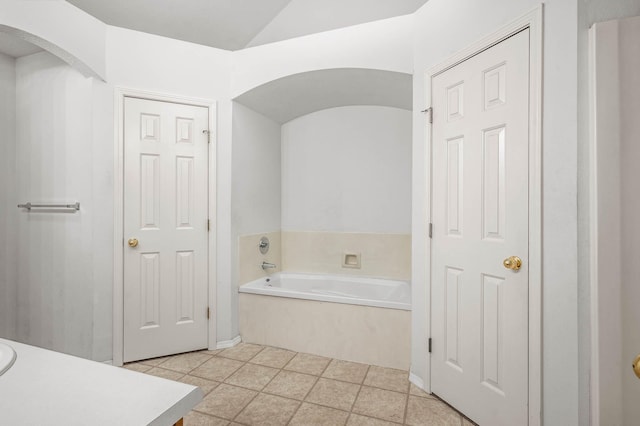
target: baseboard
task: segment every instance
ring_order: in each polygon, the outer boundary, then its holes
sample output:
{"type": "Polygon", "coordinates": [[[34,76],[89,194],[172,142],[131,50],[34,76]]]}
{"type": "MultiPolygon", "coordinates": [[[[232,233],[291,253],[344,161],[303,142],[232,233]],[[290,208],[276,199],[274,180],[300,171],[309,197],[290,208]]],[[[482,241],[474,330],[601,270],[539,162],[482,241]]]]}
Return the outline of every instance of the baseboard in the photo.
{"type": "Polygon", "coordinates": [[[409,374],[409,381],[419,388],[426,391],[425,388],[425,384],[423,380],[423,379],[411,372],[409,374]]]}
{"type": "Polygon", "coordinates": [[[221,341],[216,343],[216,349],[224,349],[232,347],[237,345],[238,344],[242,341],[241,336],[238,335],[238,336],[231,340],[221,341]]]}

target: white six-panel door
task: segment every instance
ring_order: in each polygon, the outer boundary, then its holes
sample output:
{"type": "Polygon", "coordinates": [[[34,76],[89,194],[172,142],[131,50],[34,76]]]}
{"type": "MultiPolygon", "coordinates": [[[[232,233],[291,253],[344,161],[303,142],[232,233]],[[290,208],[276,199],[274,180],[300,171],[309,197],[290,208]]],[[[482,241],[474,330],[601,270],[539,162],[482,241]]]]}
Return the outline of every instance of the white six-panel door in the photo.
{"type": "Polygon", "coordinates": [[[124,362],[207,348],[207,320],[208,146],[208,108],[125,97],[124,114],[124,362]]]}
{"type": "Polygon", "coordinates": [[[432,322],[431,391],[481,425],[526,425],[528,421],[528,260],[529,92],[529,30],[525,30],[434,77],[432,81],[433,124],[432,129],[432,208],[433,228],[432,251],[432,322]],[[503,260],[512,256],[521,257],[522,267],[516,271],[505,268],[503,260]]]}

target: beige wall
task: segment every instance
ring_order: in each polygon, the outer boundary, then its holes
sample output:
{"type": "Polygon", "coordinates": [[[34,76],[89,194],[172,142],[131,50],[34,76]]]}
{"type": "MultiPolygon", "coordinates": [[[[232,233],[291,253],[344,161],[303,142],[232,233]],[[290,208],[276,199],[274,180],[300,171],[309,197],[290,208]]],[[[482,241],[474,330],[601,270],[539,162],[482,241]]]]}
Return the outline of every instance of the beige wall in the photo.
{"type": "Polygon", "coordinates": [[[410,329],[411,311],[363,306],[248,294],[242,293],[240,297],[239,313],[240,333],[244,342],[273,346],[345,360],[405,370],[410,368],[410,329]]]}
{"type": "Polygon", "coordinates": [[[274,232],[250,235],[244,235],[239,237],[238,246],[239,271],[238,272],[238,286],[266,276],[272,273],[281,271],[281,232],[274,232]],[[268,253],[262,255],[259,250],[259,243],[262,236],[266,236],[270,242],[270,247],[268,253]],[[265,271],[261,267],[263,261],[276,264],[276,268],[265,271]]]}
{"type": "Polygon", "coordinates": [[[326,273],[344,275],[355,275],[404,280],[409,280],[411,276],[411,234],[385,234],[363,233],[329,232],[304,232],[282,231],[282,254],[283,270],[295,272],[326,273]],[[347,268],[342,266],[345,253],[354,253],[360,255],[360,268],[347,268]]]}
{"type": "Polygon", "coordinates": [[[278,271],[324,274],[353,275],[403,280],[411,280],[411,236],[407,234],[386,234],[327,232],[298,232],[285,231],[239,236],[239,286],[278,271]],[[360,255],[360,268],[343,267],[343,260],[346,253],[360,255]],[[258,249],[259,240],[263,236],[267,236],[271,243],[270,252],[263,256],[258,249]],[[276,264],[277,268],[263,271],[260,265],[264,261],[276,264]]]}

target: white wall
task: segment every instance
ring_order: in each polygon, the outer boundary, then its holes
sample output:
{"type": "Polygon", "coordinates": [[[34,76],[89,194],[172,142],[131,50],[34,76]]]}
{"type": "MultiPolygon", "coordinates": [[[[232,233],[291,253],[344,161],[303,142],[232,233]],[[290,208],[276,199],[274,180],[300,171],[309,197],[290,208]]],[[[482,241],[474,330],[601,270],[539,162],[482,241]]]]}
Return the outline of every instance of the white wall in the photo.
{"type": "Polygon", "coordinates": [[[594,207],[589,217],[597,222],[592,238],[597,247],[592,254],[598,258],[594,263],[594,283],[602,282],[589,296],[597,305],[591,322],[596,334],[593,338],[598,352],[591,361],[594,365],[591,378],[594,385],[591,397],[596,425],[605,419],[613,424],[622,424],[622,347],[622,343],[621,252],[621,215],[620,96],[619,80],[610,76],[619,76],[618,21],[598,25],[593,29],[595,46],[591,60],[595,67],[594,72],[597,85],[592,95],[594,99],[592,121],[593,136],[591,140],[595,150],[593,160],[597,165],[592,172],[597,182],[594,207]]]}
{"type": "MultiPolygon", "coordinates": [[[[233,124],[232,199],[231,264],[231,302],[228,315],[231,319],[230,334],[225,338],[219,336],[218,341],[229,340],[239,335],[238,312],[238,301],[239,267],[249,267],[239,263],[239,242],[241,236],[265,233],[279,232],[281,225],[280,215],[281,195],[281,162],[280,151],[281,129],[280,124],[236,102],[233,102],[233,124]]],[[[256,243],[255,252],[259,251],[256,243]]]]}
{"type": "Polygon", "coordinates": [[[640,205],[639,187],[640,175],[638,168],[640,161],[640,122],[637,117],[640,112],[640,48],[640,17],[621,21],[619,35],[620,45],[620,106],[621,166],[622,234],[621,247],[622,324],[622,335],[623,339],[621,364],[623,373],[623,420],[626,425],[637,421],[640,417],[640,404],[638,404],[638,378],[630,372],[627,366],[640,352],[640,334],[637,329],[640,322],[640,296],[637,261],[640,256],[640,205]]]}
{"type": "Polygon", "coordinates": [[[636,331],[640,316],[637,308],[640,298],[637,282],[636,260],[640,254],[640,225],[637,219],[640,212],[640,202],[638,196],[638,163],[640,159],[640,148],[637,137],[640,127],[637,118],[640,107],[640,81],[637,70],[640,65],[640,17],[596,24],[592,30],[593,42],[591,61],[594,67],[591,117],[593,162],[591,188],[595,197],[592,210],[594,253],[594,287],[590,295],[594,301],[594,341],[595,349],[592,393],[594,424],[633,424],[640,414],[640,407],[637,402],[638,380],[628,366],[640,351],[640,337],[636,331]]]}
{"type": "Polygon", "coordinates": [[[325,231],[381,233],[411,233],[411,112],[395,108],[372,106],[352,106],[322,110],[291,121],[282,126],[282,229],[286,231],[325,231]]]}
{"type": "Polygon", "coordinates": [[[281,137],[281,128],[280,124],[236,102],[233,102],[233,146],[234,150],[233,161],[232,197],[233,203],[233,226],[238,235],[246,235],[279,230],[281,226],[281,149],[280,145],[281,137]]]}
{"type": "Polygon", "coordinates": [[[15,60],[0,53],[0,132],[1,136],[0,141],[0,187],[0,336],[8,338],[15,338],[17,318],[17,253],[15,249],[17,237],[17,219],[18,211],[16,207],[17,201],[15,184],[16,176],[15,103],[16,99],[15,60]]]}
{"type": "MultiPolygon", "coordinates": [[[[591,161],[588,144],[590,122],[588,104],[589,89],[588,84],[588,42],[587,31],[595,23],[612,19],[640,15],[640,0],[579,0],[578,6],[578,140],[582,142],[578,146],[578,241],[579,323],[583,325],[580,329],[580,371],[587,371],[591,363],[591,302],[594,297],[591,293],[590,269],[591,245],[594,236],[590,235],[590,202],[590,165],[591,161]]],[[[612,383],[613,375],[608,377],[609,384],[619,383],[610,388],[604,387],[600,396],[602,405],[601,418],[610,420],[612,424],[616,424],[616,416],[621,414],[620,406],[621,402],[619,382],[621,378],[619,374],[612,383]]],[[[581,375],[580,398],[580,423],[585,424],[589,421],[590,400],[597,404],[597,396],[589,394],[589,375],[581,375]]],[[[602,339],[618,339],[605,347],[611,348],[610,356],[618,357],[613,353],[622,347],[619,341],[621,331],[619,327],[600,331],[602,339]]],[[[616,289],[603,289],[607,300],[613,299],[616,289]]],[[[606,356],[600,358],[600,365],[610,365],[610,358],[606,356]]],[[[608,191],[607,198],[619,195],[619,191],[608,191]]],[[[616,49],[607,49],[600,54],[618,53],[616,49]]],[[[615,178],[617,173],[608,173],[609,178],[615,178]]],[[[615,148],[610,144],[605,144],[604,149],[615,148]]],[[[610,135],[606,140],[615,140],[615,135],[610,135]]],[[[608,248],[604,253],[611,255],[612,251],[608,248]]],[[[602,158],[603,161],[610,161],[614,159],[610,158],[602,158]]],[[[608,64],[617,67],[617,62],[608,64]]],[[[607,90],[609,96],[615,94],[607,90]]]]}
{"type": "MultiPolygon", "coordinates": [[[[543,423],[548,424],[578,424],[579,377],[589,373],[578,368],[577,208],[577,2],[562,0],[550,0],[545,3],[544,21],[543,190],[543,379],[543,423]]],[[[426,264],[422,260],[428,257],[426,238],[426,193],[425,181],[427,173],[424,117],[417,112],[426,107],[424,72],[456,52],[512,21],[539,5],[535,0],[494,0],[487,2],[468,0],[430,0],[415,15],[414,74],[413,227],[413,357],[412,373],[428,381],[427,372],[426,334],[428,293],[426,285],[429,274],[426,264]]]]}
{"type": "Polygon", "coordinates": [[[87,78],[57,58],[46,52],[17,59],[16,64],[17,133],[16,156],[16,197],[23,202],[81,202],[81,211],[74,213],[18,211],[18,316],[17,337],[20,341],[88,358],[107,354],[94,354],[94,347],[107,348],[106,336],[94,336],[93,318],[94,302],[94,288],[110,284],[109,278],[100,276],[101,270],[94,268],[95,261],[111,257],[111,251],[96,235],[95,228],[102,228],[95,213],[102,207],[95,201],[110,188],[104,177],[109,175],[110,164],[99,161],[105,152],[94,146],[92,109],[93,79],[87,78]]]}
{"type": "MultiPolygon", "coordinates": [[[[35,64],[26,60],[23,70],[31,73],[24,81],[37,81],[26,93],[43,86],[53,104],[46,105],[32,92],[20,104],[22,125],[21,142],[28,138],[26,146],[4,147],[2,159],[8,161],[2,172],[4,176],[15,176],[2,181],[2,195],[11,198],[9,203],[2,202],[2,209],[9,208],[6,217],[16,221],[12,226],[13,231],[5,241],[13,248],[0,262],[10,262],[3,270],[20,291],[20,304],[17,294],[7,294],[6,303],[12,304],[12,315],[19,324],[8,322],[3,324],[15,330],[11,337],[100,360],[111,359],[111,325],[112,230],[112,147],[113,123],[111,94],[105,91],[103,85],[91,80],[82,81],[70,67],[64,68],[62,62],[48,61],[41,56],[43,72],[39,73],[35,64]],[[32,243],[34,228],[43,227],[42,238],[49,238],[65,226],[60,222],[49,228],[47,220],[25,226],[24,219],[15,205],[27,195],[41,195],[55,187],[56,192],[83,192],[83,211],[68,224],[83,239],[83,252],[89,251],[91,265],[82,264],[80,274],[70,280],[64,279],[74,272],[66,266],[37,265],[39,255],[49,258],[47,251],[53,248],[32,243]],[[60,180],[45,182],[47,174],[59,177],[65,174],[52,163],[35,176],[25,177],[20,168],[28,155],[26,149],[34,148],[37,154],[40,145],[46,145],[43,151],[55,148],[58,161],[65,156],[65,163],[81,163],[73,177],[79,181],[70,183],[60,180]],[[66,154],[60,151],[79,143],[76,138],[84,139],[80,150],[66,154]],[[78,124],[71,124],[74,118],[63,114],[77,112],[86,120],[78,124]],[[51,296],[50,306],[40,311],[38,303],[51,296]],[[86,229],[92,222],[104,225],[94,233],[86,229]],[[31,232],[26,241],[12,239],[27,232],[31,232]],[[39,80],[56,73],[56,79],[46,83],[39,80]],[[20,181],[15,177],[16,161],[20,172],[20,181]],[[57,271],[53,278],[44,278],[52,272],[51,267],[57,271]],[[41,131],[45,134],[37,140],[31,138],[41,131]],[[81,285],[81,290],[76,294],[72,289],[81,285]],[[64,286],[56,286],[61,280],[65,280],[64,286]],[[86,276],[90,267],[91,280],[86,276]],[[35,124],[24,124],[32,119],[35,124]],[[87,184],[92,190],[86,193],[87,184]]],[[[87,76],[105,77],[106,69],[106,25],[64,1],[30,1],[0,0],[0,27],[3,31],[25,39],[51,52],[87,76]]],[[[69,263],[78,247],[67,247],[69,237],[65,237],[57,242],[64,243],[64,249],[56,248],[57,259],[69,263]]],[[[2,119],[12,117],[3,113],[2,119]]],[[[2,142],[10,142],[10,136],[2,142]]],[[[11,99],[3,96],[2,101],[11,99]]]]}

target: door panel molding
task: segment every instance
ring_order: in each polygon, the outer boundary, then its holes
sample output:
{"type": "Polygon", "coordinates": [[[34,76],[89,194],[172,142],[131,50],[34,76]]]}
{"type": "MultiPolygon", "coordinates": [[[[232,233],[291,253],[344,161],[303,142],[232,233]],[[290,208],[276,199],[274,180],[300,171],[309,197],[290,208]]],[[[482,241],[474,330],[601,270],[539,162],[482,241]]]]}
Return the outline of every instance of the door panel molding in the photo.
{"type": "MultiPolygon", "coordinates": [[[[210,142],[208,158],[208,215],[212,221],[211,232],[208,237],[208,279],[209,307],[215,307],[215,302],[217,269],[215,264],[216,254],[216,181],[217,123],[216,102],[210,99],[189,97],[141,90],[123,87],[116,87],[114,94],[114,126],[115,130],[114,145],[114,233],[113,302],[113,365],[119,366],[123,365],[124,333],[124,244],[125,240],[124,229],[124,102],[127,97],[195,106],[208,108],[208,116],[210,131],[210,142]]],[[[216,329],[215,314],[209,318],[208,331],[208,349],[216,349],[216,329]]],[[[187,143],[192,136],[188,123],[181,123],[177,137],[181,143],[187,143]]],[[[153,137],[157,132],[151,119],[148,124],[144,129],[148,137],[153,137]]]]}
{"type": "MultiPolygon", "coordinates": [[[[432,107],[431,87],[433,78],[472,57],[490,48],[525,29],[529,28],[529,68],[530,72],[529,91],[529,229],[529,261],[528,278],[529,282],[528,379],[528,425],[541,425],[542,393],[542,154],[542,84],[543,4],[464,49],[425,72],[425,111],[432,107]]],[[[426,142],[425,157],[426,171],[424,184],[428,191],[422,217],[426,217],[424,233],[419,226],[414,227],[414,237],[424,239],[426,257],[431,258],[431,241],[427,238],[426,225],[432,222],[432,126],[427,117],[424,122],[426,127],[426,142]]],[[[431,264],[427,271],[426,330],[425,342],[431,335],[431,264]]],[[[487,108],[496,107],[502,98],[498,81],[496,86],[487,99],[487,108]]],[[[430,360],[427,364],[423,387],[426,391],[431,392],[431,368],[430,360]]],[[[495,69],[486,74],[487,79],[500,70],[495,69]]]]}

